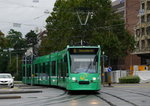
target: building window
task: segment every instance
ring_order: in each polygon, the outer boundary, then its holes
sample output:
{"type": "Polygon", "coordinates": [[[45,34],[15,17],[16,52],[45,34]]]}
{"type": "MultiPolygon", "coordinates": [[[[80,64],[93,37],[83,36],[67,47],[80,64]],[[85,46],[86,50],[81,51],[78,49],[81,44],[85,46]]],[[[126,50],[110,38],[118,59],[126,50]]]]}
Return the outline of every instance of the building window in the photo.
{"type": "Polygon", "coordinates": [[[145,5],[146,4],[142,3],[142,9],[145,9],[145,5]]]}
{"type": "Polygon", "coordinates": [[[147,17],[147,22],[149,22],[150,24],[150,14],[148,14],[147,17]]]}
{"type": "Polygon", "coordinates": [[[144,28],[142,28],[142,33],[141,34],[142,36],[146,34],[145,33],[144,28]]]}
{"type": "Polygon", "coordinates": [[[146,41],[142,40],[142,50],[145,46],[145,42],[146,41]]]}
{"type": "Polygon", "coordinates": [[[139,37],[140,35],[140,29],[137,29],[136,32],[136,37],[139,37]]]}
{"type": "Polygon", "coordinates": [[[147,36],[148,35],[150,35],[150,27],[149,25],[146,29],[147,36]]]}
{"type": "Polygon", "coordinates": [[[150,10],[150,1],[148,1],[147,4],[147,10],[150,10]]]}
{"type": "Polygon", "coordinates": [[[139,40],[136,45],[136,48],[139,48],[139,40]]]}
{"type": "Polygon", "coordinates": [[[148,44],[148,48],[150,48],[150,39],[147,40],[148,44]]]}
{"type": "Polygon", "coordinates": [[[144,23],[145,22],[144,17],[145,16],[141,16],[141,23],[144,23]]]}

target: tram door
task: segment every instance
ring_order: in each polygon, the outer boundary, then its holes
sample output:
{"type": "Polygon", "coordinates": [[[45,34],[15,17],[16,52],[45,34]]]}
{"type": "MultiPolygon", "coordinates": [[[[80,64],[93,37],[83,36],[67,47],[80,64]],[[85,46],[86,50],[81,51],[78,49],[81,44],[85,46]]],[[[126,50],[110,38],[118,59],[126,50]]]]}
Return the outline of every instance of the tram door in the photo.
{"type": "Polygon", "coordinates": [[[52,61],[52,62],[51,66],[52,64],[51,71],[51,85],[57,85],[57,68],[56,64],[57,66],[56,61],[52,61]]]}

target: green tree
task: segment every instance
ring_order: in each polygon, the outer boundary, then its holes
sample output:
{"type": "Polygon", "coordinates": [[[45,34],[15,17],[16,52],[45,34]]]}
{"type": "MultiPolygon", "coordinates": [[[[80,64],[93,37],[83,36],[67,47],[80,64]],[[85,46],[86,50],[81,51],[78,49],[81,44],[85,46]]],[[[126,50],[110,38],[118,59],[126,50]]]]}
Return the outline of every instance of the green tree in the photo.
{"type": "Polygon", "coordinates": [[[111,0],[57,0],[54,6],[53,12],[51,14],[46,20],[47,24],[48,36],[44,38],[41,46],[40,51],[41,55],[50,53],[51,52],[62,50],[66,45],[70,44],[74,44],[79,43],[81,39],[87,41],[89,45],[101,45],[102,51],[105,51],[105,54],[109,56],[109,58],[115,58],[119,57],[124,56],[130,51],[134,49],[134,46],[135,42],[133,36],[132,36],[125,30],[124,26],[124,22],[119,15],[113,12],[111,8],[111,0]],[[84,21],[87,15],[88,11],[92,13],[88,20],[87,24],[85,25],[81,25],[77,16],[77,11],[78,11],[82,21],[84,21]]]}
{"type": "Polygon", "coordinates": [[[16,76],[16,79],[18,79],[20,75],[21,70],[20,66],[21,68],[21,60],[23,54],[24,54],[26,47],[27,49],[27,45],[26,38],[25,40],[22,36],[22,33],[14,30],[15,29],[10,29],[6,38],[8,39],[8,43],[9,43],[7,48],[14,48],[14,49],[13,51],[9,51],[9,59],[8,63],[7,68],[6,70],[10,72],[8,73],[11,73],[16,76]],[[18,67],[17,69],[17,65],[18,63],[18,67]],[[18,60],[17,58],[18,56],[18,60]],[[18,73],[17,71],[18,69],[18,73]]]}
{"type": "Polygon", "coordinates": [[[26,42],[26,40],[22,37],[22,33],[14,30],[15,29],[10,29],[10,32],[9,30],[8,34],[6,38],[8,39],[9,43],[9,48],[14,48],[16,50],[20,50],[22,48],[26,48],[27,47],[26,42]]]}
{"type": "Polygon", "coordinates": [[[4,32],[3,34],[0,30],[0,49],[5,48],[8,46],[8,42],[6,38],[4,36],[4,32]]]}
{"type": "Polygon", "coordinates": [[[18,60],[14,54],[11,58],[11,63],[8,63],[7,70],[7,72],[11,73],[14,77],[15,75],[15,80],[21,80],[22,75],[21,72],[22,69],[21,68],[22,60],[21,62],[22,57],[20,56],[19,55],[18,60]],[[18,69],[18,73],[17,71],[18,69]]]}
{"type": "Polygon", "coordinates": [[[8,54],[4,52],[3,51],[4,48],[7,48],[8,44],[8,40],[4,37],[4,32],[3,34],[0,30],[0,72],[2,73],[3,72],[7,72],[8,56],[8,54]]]}
{"type": "Polygon", "coordinates": [[[27,44],[32,47],[32,46],[37,44],[38,40],[37,39],[37,34],[33,31],[32,30],[26,34],[25,37],[27,41],[27,44]]]}
{"type": "Polygon", "coordinates": [[[4,33],[0,31],[0,36],[4,36],[4,33]]]}
{"type": "Polygon", "coordinates": [[[6,54],[2,52],[0,52],[0,73],[4,73],[9,71],[7,69],[8,61],[9,59],[8,54],[6,54]]]}
{"type": "Polygon", "coordinates": [[[37,34],[33,31],[32,30],[26,34],[25,37],[26,38],[28,47],[32,47],[33,49],[33,53],[36,54],[37,54],[35,50],[35,45],[38,43],[37,34]]]}

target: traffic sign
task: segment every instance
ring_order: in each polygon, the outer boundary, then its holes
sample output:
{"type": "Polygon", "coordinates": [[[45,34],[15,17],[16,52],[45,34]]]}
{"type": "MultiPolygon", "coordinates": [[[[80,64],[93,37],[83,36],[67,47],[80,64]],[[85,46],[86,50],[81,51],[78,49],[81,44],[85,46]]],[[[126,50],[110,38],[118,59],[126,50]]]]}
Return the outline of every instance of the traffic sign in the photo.
{"type": "Polygon", "coordinates": [[[107,72],[111,72],[112,71],[112,67],[108,67],[107,72]]]}

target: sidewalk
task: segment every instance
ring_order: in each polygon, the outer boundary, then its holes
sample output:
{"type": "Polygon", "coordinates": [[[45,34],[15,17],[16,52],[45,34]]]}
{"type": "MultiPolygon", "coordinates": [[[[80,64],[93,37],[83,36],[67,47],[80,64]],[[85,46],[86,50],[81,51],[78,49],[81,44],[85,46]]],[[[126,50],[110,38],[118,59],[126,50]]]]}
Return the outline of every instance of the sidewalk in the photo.
{"type": "MultiPolygon", "coordinates": [[[[124,84],[120,84],[116,83],[118,84],[114,83],[116,84],[112,83],[111,86],[112,87],[149,87],[150,89],[150,83],[142,83],[130,84],[126,84],[128,83],[124,84]]],[[[104,86],[102,84],[102,87],[110,87],[107,85],[109,84],[104,84],[104,86]]]]}
{"type": "Polygon", "coordinates": [[[43,92],[41,90],[27,89],[13,88],[9,89],[0,89],[0,94],[13,94],[26,93],[38,93],[43,92]]]}

